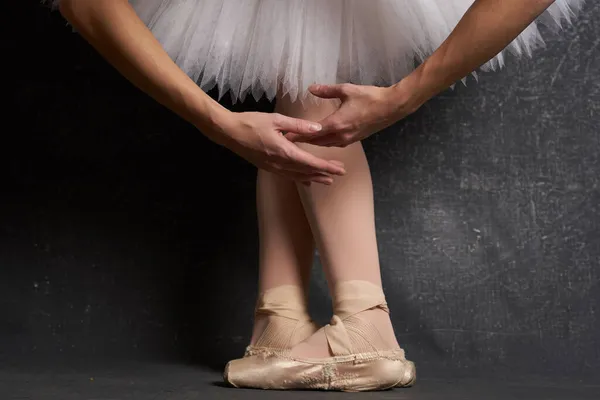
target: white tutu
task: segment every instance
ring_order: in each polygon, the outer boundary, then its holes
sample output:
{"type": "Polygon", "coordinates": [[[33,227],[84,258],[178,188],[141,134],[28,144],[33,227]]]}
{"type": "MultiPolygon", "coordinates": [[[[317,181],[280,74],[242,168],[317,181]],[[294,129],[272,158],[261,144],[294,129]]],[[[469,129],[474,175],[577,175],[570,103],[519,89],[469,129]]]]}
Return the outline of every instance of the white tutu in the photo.
{"type": "MultiPolygon", "coordinates": [[[[138,15],[149,27],[175,62],[206,91],[218,86],[220,96],[229,92],[234,100],[243,99],[250,93],[257,99],[264,95],[272,100],[278,92],[302,99],[311,83],[327,84],[345,82],[378,85],[388,85],[399,81],[442,44],[475,0],[130,0],[138,15]]],[[[503,66],[505,52],[530,55],[533,48],[542,43],[538,22],[556,26],[564,20],[568,21],[581,6],[585,0],[557,0],[541,18],[530,26],[504,51],[486,65],[485,70],[503,66]]]]}

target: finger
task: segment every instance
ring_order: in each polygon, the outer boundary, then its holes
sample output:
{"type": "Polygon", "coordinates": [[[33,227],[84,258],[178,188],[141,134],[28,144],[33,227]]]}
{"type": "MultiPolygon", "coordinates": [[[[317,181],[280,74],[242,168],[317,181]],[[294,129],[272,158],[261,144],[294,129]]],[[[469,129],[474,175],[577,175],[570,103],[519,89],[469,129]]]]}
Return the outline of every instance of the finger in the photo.
{"type": "Polygon", "coordinates": [[[282,173],[287,175],[288,177],[297,181],[311,181],[315,178],[322,178],[325,180],[333,179],[332,175],[321,173],[315,173],[311,171],[293,164],[286,165],[281,165],[280,170],[281,168],[282,173]]]}
{"type": "Polygon", "coordinates": [[[329,177],[317,176],[313,176],[315,177],[311,178],[311,182],[321,184],[328,186],[332,185],[334,182],[333,178],[329,177]]]}
{"type": "Polygon", "coordinates": [[[289,146],[287,153],[289,157],[289,161],[295,164],[299,167],[304,167],[307,172],[323,174],[340,175],[340,176],[345,175],[346,172],[344,168],[315,156],[286,141],[289,146]]]}
{"type": "Polygon", "coordinates": [[[283,136],[288,140],[293,143],[314,143],[314,141],[323,138],[327,136],[333,136],[336,134],[340,134],[344,131],[340,128],[344,127],[337,121],[337,117],[336,114],[340,111],[337,111],[332,114],[320,122],[322,128],[320,132],[310,135],[300,135],[293,133],[288,133],[283,136]]]}
{"type": "Polygon", "coordinates": [[[267,169],[271,172],[287,179],[299,182],[306,182],[311,181],[316,178],[332,179],[332,176],[324,173],[309,171],[306,167],[295,165],[297,164],[291,163],[282,162],[272,166],[267,169]]]}
{"type": "Polygon", "coordinates": [[[328,123],[328,125],[323,124],[323,131],[319,134],[311,136],[306,136],[289,133],[283,136],[288,140],[293,143],[305,143],[325,147],[341,147],[343,142],[340,138],[339,134],[330,132],[332,129],[327,126],[331,123],[328,123]]]}
{"type": "Polygon", "coordinates": [[[322,135],[320,134],[308,136],[289,133],[283,136],[287,139],[287,140],[293,143],[307,143],[311,144],[318,140],[323,138],[327,136],[329,136],[330,135],[322,131],[322,135]]]}
{"type": "Polygon", "coordinates": [[[321,137],[313,139],[305,142],[308,144],[323,147],[343,147],[344,145],[342,140],[335,134],[330,134],[332,135],[328,135],[321,137]]]}
{"type": "Polygon", "coordinates": [[[299,135],[313,135],[318,132],[322,130],[321,124],[305,120],[294,118],[289,117],[279,114],[275,114],[275,124],[278,129],[282,131],[293,133],[299,135]]]}
{"type": "MultiPolygon", "coordinates": [[[[304,174],[310,173],[311,168],[304,165],[299,165],[294,161],[288,161],[283,163],[285,164],[284,168],[292,171],[302,173],[306,173],[304,174]]],[[[336,160],[326,160],[334,165],[339,167],[345,171],[345,165],[343,162],[336,160]]],[[[325,177],[331,177],[331,174],[321,173],[319,174],[325,177]]]]}
{"type": "Polygon", "coordinates": [[[295,133],[288,133],[283,136],[287,139],[287,140],[293,143],[299,143],[310,139],[313,138],[319,137],[318,133],[314,135],[309,136],[303,135],[299,135],[295,133]]]}
{"type": "Polygon", "coordinates": [[[347,96],[346,92],[347,84],[327,85],[320,85],[316,84],[309,87],[309,91],[314,95],[321,98],[326,99],[343,99],[347,96]]]}
{"type": "Polygon", "coordinates": [[[338,161],[325,160],[309,152],[294,145],[290,148],[286,149],[286,154],[287,158],[280,161],[281,167],[284,169],[311,175],[319,174],[326,177],[330,177],[335,175],[342,176],[346,174],[345,166],[342,162],[338,161]]]}
{"type": "Polygon", "coordinates": [[[341,111],[343,111],[340,109],[325,118],[319,122],[322,128],[318,136],[321,137],[332,134],[340,134],[344,132],[348,129],[348,124],[343,122],[345,119],[341,111]]]}
{"type": "Polygon", "coordinates": [[[332,177],[320,174],[306,174],[293,171],[283,171],[279,173],[286,178],[300,183],[306,186],[310,186],[312,182],[326,185],[332,185],[334,181],[332,177]]]}

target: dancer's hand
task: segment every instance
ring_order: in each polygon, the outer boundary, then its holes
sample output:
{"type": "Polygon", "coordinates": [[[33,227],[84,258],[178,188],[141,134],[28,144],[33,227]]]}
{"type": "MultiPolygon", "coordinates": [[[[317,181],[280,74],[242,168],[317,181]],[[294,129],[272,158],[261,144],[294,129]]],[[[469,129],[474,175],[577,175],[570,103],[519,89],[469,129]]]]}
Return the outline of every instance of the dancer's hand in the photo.
{"type": "Polygon", "coordinates": [[[388,127],[416,110],[404,101],[396,88],[387,87],[364,86],[349,84],[341,84],[337,85],[314,85],[309,88],[310,92],[318,97],[326,99],[341,99],[341,105],[338,110],[320,122],[323,128],[320,132],[310,135],[297,134],[293,133],[285,136],[291,141],[309,143],[315,145],[331,147],[345,147],[370,136],[375,133],[388,127]]]}
{"type": "Polygon", "coordinates": [[[295,144],[286,139],[282,133],[287,132],[293,132],[308,138],[320,130],[320,125],[308,121],[287,117],[280,114],[275,114],[251,112],[232,113],[225,126],[220,127],[226,132],[227,137],[231,139],[226,146],[234,152],[259,168],[305,184],[313,182],[329,185],[333,183],[333,176],[340,176],[345,174],[343,163],[333,160],[323,160],[301,149],[295,144]]]}
{"type": "Polygon", "coordinates": [[[346,146],[389,126],[410,114],[431,98],[464,77],[499,53],[556,1],[552,0],[524,1],[520,0],[476,0],[449,36],[437,50],[414,71],[398,83],[388,88],[380,88],[347,84],[326,86],[317,84],[309,89],[316,97],[329,98],[338,98],[343,101],[340,109],[322,122],[323,130],[318,135],[311,137],[290,134],[289,139],[324,146],[346,146]]]}
{"type": "Polygon", "coordinates": [[[303,183],[317,182],[327,184],[332,183],[332,175],[344,174],[343,164],[320,159],[302,150],[283,137],[282,131],[298,132],[308,136],[311,131],[308,122],[295,120],[278,115],[252,113],[236,114],[231,112],[204,93],[193,80],[176,65],[127,1],[61,0],[61,12],[81,34],[129,80],[161,103],[195,126],[210,139],[229,148],[257,166],[303,183]]]}

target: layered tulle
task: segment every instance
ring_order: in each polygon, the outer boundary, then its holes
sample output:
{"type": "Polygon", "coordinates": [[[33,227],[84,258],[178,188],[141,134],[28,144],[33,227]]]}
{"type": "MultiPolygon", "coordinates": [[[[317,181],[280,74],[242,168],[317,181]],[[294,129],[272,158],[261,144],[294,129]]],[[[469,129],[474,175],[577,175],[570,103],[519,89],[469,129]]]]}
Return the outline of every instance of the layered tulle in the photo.
{"type": "MultiPolygon", "coordinates": [[[[475,0],[129,0],[141,19],[146,23],[176,63],[206,91],[217,86],[220,94],[230,93],[234,100],[244,99],[249,93],[257,99],[264,95],[271,99],[278,93],[289,94],[293,99],[305,97],[308,86],[313,83],[328,83],[351,82],[365,84],[384,85],[397,82],[442,44],[475,0]]],[[[585,0],[557,0],[536,22],[531,25],[505,50],[484,66],[485,70],[502,67],[507,51],[519,55],[531,55],[533,49],[543,42],[538,26],[540,22],[554,27],[569,21],[585,0]]]]}

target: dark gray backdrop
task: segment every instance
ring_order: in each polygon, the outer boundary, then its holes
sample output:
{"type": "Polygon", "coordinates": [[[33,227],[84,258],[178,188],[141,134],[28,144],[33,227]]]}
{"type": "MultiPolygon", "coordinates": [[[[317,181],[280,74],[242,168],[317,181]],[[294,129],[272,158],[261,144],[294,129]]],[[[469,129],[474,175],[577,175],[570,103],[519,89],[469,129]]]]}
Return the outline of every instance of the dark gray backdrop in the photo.
{"type": "MultiPolygon", "coordinates": [[[[35,1],[9,2],[6,20],[21,29],[0,37],[8,71],[4,74],[5,116],[0,162],[0,361],[18,363],[85,358],[89,360],[154,359],[202,363],[219,369],[229,358],[239,356],[248,342],[255,292],[257,248],[257,232],[254,207],[254,168],[213,143],[134,89],[67,28],[60,16],[43,8],[35,1]]],[[[547,36],[547,49],[538,51],[535,59],[510,60],[508,68],[437,97],[410,118],[365,142],[374,175],[378,232],[385,285],[399,339],[425,375],[441,377],[460,374],[523,374],[600,376],[599,270],[600,256],[600,141],[597,127],[600,120],[600,4],[591,0],[576,24],[560,35],[547,36]]],[[[330,311],[323,276],[316,267],[312,306],[319,321],[326,322],[330,311]]],[[[235,106],[239,109],[270,110],[268,102],[235,106]]]]}

